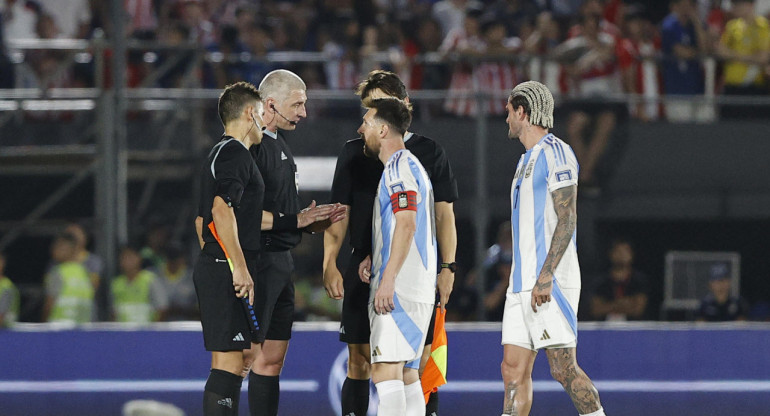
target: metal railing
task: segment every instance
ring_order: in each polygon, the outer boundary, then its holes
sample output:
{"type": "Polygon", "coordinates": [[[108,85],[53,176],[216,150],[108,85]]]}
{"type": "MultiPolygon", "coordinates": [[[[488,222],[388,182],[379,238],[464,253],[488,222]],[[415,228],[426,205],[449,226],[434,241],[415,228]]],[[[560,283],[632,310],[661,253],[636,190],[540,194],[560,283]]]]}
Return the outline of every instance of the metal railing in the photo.
{"type": "MultiPolygon", "coordinates": [[[[17,67],[25,71],[25,53],[34,50],[58,50],[67,52],[58,71],[63,71],[76,64],[87,64],[93,67],[94,85],[87,88],[24,88],[0,91],[0,126],[14,119],[23,123],[24,112],[63,111],[94,115],[85,131],[95,138],[73,145],[17,148],[0,146],[0,160],[7,161],[15,158],[22,162],[14,165],[0,163],[0,172],[6,175],[68,173],[73,176],[54,192],[49,194],[21,221],[3,224],[6,231],[0,239],[0,250],[39,221],[45,213],[85,179],[93,176],[96,181],[96,197],[97,250],[106,261],[108,274],[116,269],[115,249],[128,240],[127,183],[131,172],[145,181],[137,207],[139,211],[146,211],[155,188],[163,178],[181,172],[173,167],[161,169],[157,165],[175,161],[186,163],[197,158],[205,146],[203,118],[195,115],[185,118],[192,123],[193,143],[188,149],[170,149],[171,138],[183,110],[198,114],[219,96],[220,90],[201,88],[197,74],[202,65],[231,62],[308,63],[316,64],[328,62],[329,55],[313,52],[271,52],[262,57],[205,51],[190,45],[172,47],[156,43],[123,40],[110,42],[102,38],[91,40],[32,40],[9,42],[10,55],[17,67]],[[194,55],[184,73],[184,88],[155,88],[154,84],[173,67],[167,61],[146,77],[140,88],[125,88],[125,54],[119,51],[144,51],[149,54],[166,51],[194,55]],[[130,111],[166,113],[167,121],[157,135],[156,148],[148,150],[129,149],[125,136],[126,114],[130,111]],[[111,79],[106,79],[107,50],[113,51],[111,79]],[[56,156],[78,156],[76,164],[62,164],[56,156]],[[131,163],[145,161],[144,167],[131,163]]],[[[476,129],[473,149],[475,194],[467,197],[473,200],[474,251],[478,264],[486,253],[487,227],[490,218],[486,168],[489,116],[481,110],[474,118],[476,129]]],[[[557,63],[548,57],[524,55],[489,57],[484,58],[432,53],[415,57],[411,63],[451,64],[462,61],[472,64],[492,59],[516,62],[525,72],[541,73],[544,66],[557,63]]],[[[720,104],[770,104],[770,97],[723,97],[715,94],[717,60],[707,56],[703,60],[705,72],[705,94],[690,99],[712,107],[720,104]]],[[[335,102],[358,100],[350,90],[308,90],[311,100],[335,102]]],[[[607,94],[600,101],[622,104],[665,102],[668,96],[648,97],[625,94],[607,94]]],[[[506,99],[508,91],[476,91],[453,92],[455,97],[476,100],[479,109],[489,98],[506,99]]],[[[413,102],[439,101],[447,98],[447,90],[416,90],[409,93],[413,102]]],[[[373,59],[387,63],[387,54],[380,54],[373,59]]],[[[479,293],[483,293],[483,279],[478,279],[479,293]]],[[[568,98],[557,94],[557,102],[568,98]]]]}

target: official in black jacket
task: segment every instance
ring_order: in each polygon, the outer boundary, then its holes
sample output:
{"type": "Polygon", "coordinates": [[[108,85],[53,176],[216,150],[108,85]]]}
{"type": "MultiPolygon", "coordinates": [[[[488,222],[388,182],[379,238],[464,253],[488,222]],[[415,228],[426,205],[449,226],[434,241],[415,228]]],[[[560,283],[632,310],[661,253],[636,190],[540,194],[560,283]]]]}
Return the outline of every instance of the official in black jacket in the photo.
{"type": "Polygon", "coordinates": [[[331,223],[339,221],[346,216],[346,208],[340,204],[316,205],[314,200],[307,208],[301,210],[298,194],[299,173],[290,149],[280,130],[294,130],[299,122],[306,117],[305,104],[307,100],[305,84],[299,76],[287,70],[280,69],[268,73],[258,87],[264,104],[266,127],[262,143],[249,149],[265,182],[264,209],[261,220],[262,237],[262,251],[255,279],[255,311],[261,327],[256,336],[259,344],[253,363],[245,363],[244,370],[251,367],[249,378],[249,408],[252,416],[273,416],[278,414],[279,388],[279,375],[282,369],[290,338],[294,312],[294,284],[292,280],[294,265],[290,250],[300,242],[303,231],[322,231],[331,223]]]}

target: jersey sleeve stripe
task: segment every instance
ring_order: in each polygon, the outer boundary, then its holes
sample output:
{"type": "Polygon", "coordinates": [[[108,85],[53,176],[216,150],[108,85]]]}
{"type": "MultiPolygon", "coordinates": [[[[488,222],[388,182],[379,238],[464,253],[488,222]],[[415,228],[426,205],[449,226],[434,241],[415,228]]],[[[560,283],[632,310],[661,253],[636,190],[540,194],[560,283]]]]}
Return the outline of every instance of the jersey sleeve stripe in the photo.
{"type": "Polygon", "coordinates": [[[558,148],[561,158],[562,164],[566,164],[566,156],[563,147],[561,143],[557,142],[558,148]]]}
{"type": "Polygon", "coordinates": [[[214,179],[216,179],[215,166],[216,160],[220,153],[223,147],[228,143],[234,139],[231,138],[219,144],[219,148],[217,149],[216,153],[212,159],[212,161],[210,167],[211,172],[214,179]]]}

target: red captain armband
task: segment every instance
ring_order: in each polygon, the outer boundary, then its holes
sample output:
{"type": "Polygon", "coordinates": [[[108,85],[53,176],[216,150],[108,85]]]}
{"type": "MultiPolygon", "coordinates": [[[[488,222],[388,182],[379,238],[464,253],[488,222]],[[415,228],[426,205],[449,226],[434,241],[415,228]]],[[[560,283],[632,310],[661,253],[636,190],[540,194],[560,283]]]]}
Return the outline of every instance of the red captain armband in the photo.
{"type": "Polygon", "coordinates": [[[391,204],[393,213],[409,210],[413,211],[417,211],[417,193],[414,191],[405,191],[401,192],[397,192],[391,195],[391,204]]]}

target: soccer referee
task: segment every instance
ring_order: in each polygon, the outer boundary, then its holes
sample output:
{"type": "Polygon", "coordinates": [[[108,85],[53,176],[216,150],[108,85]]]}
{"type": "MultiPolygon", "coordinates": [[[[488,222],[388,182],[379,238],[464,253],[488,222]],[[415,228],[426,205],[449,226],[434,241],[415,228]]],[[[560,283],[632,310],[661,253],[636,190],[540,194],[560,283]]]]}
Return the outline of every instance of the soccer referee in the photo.
{"type": "MultiPolygon", "coordinates": [[[[324,283],[329,296],[337,299],[344,298],[340,332],[340,341],[347,343],[349,355],[347,377],[342,388],[342,415],[366,416],[369,400],[369,380],[371,376],[370,353],[370,330],[367,308],[369,297],[369,285],[360,281],[358,272],[359,264],[372,252],[372,215],[378,185],[384,166],[375,156],[364,155],[364,140],[360,138],[346,142],[338,158],[332,188],[332,200],[338,201],[350,209],[349,219],[334,224],[327,229],[324,238],[324,283]],[[336,261],[349,224],[350,240],[353,251],[343,276],[337,267],[336,261]]],[[[442,261],[437,283],[442,307],[446,306],[452,289],[456,267],[454,262],[457,242],[453,202],[458,199],[457,184],[444,149],[434,140],[408,131],[404,136],[405,145],[418,159],[429,175],[434,193],[437,240],[442,261]]],[[[409,102],[405,86],[394,72],[375,70],[358,87],[356,92],[362,99],[395,98],[409,102]]],[[[426,415],[437,415],[438,397],[433,393],[427,406],[426,415]]],[[[429,357],[431,347],[425,346],[421,368],[429,357]]],[[[432,319],[426,342],[431,344],[434,319],[432,319]]]]}
{"type": "Polygon", "coordinates": [[[294,312],[294,284],[292,280],[294,265],[290,250],[300,243],[303,231],[322,231],[329,223],[342,220],[347,212],[341,204],[315,205],[315,201],[301,211],[298,190],[299,174],[291,151],[280,130],[294,130],[302,118],[306,117],[305,104],[307,100],[305,84],[299,76],[287,70],[280,69],[267,73],[259,87],[265,109],[266,130],[264,139],[259,146],[252,146],[251,153],[265,181],[264,207],[261,218],[262,238],[262,252],[255,278],[255,308],[260,327],[256,335],[258,344],[253,363],[246,362],[244,369],[251,367],[249,375],[249,407],[251,416],[274,416],[278,414],[279,392],[279,376],[282,369],[290,338],[294,312]]]}
{"type": "Polygon", "coordinates": [[[239,82],[225,88],[219,99],[218,111],[226,132],[212,149],[202,170],[203,184],[196,229],[202,249],[194,269],[193,278],[200,308],[205,348],[212,353],[211,370],[205,386],[203,407],[205,416],[220,416],[237,415],[242,378],[241,373],[244,363],[244,350],[249,350],[254,341],[249,318],[240,298],[247,298],[250,305],[254,300],[254,286],[252,277],[255,273],[260,244],[260,228],[264,191],[264,182],[248,150],[249,146],[262,140],[262,123],[263,106],[259,92],[251,83],[239,82]]]}

